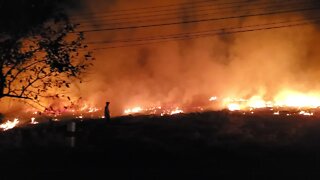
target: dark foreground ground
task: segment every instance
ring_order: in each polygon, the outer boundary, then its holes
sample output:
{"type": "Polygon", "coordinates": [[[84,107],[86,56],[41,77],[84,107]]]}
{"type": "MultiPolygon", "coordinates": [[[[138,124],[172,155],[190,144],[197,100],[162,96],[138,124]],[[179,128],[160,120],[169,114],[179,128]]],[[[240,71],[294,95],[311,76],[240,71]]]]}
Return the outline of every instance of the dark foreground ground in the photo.
{"type": "Polygon", "coordinates": [[[320,117],[288,116],[276,116],[264,114],[245,115],[225,112],[205,112],[161,117],[151,116],[131,116],[115,118],[109,123],[102,120],[90,120],[76,121],[75,147],[70,147],[70,136],[74,135],[67,132],[67,122],[44,123],[15,129],[0,133],[0,156],[1,170],[0,179],[36,179],[142,179],[257,179],[320,179],[320,117]]]}

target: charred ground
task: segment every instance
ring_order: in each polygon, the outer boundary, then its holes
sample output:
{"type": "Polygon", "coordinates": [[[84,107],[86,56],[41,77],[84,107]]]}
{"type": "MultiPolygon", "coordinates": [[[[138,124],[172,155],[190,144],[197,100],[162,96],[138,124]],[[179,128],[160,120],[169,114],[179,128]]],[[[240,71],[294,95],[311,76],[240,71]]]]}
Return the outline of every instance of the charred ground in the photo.
{"type": "Polygon", "coordinates": [[[85,178],[96,178],[100,177],[120,179],[210,179],[214,178],[225,179],[244,177],[248,179],[308,178],[319,176],[320,140],[320,118],[316,116],[309,117],[298,115],[287,116],[283,115],[276,116],[260,113],[245,115],[241,113],[233,113],[226,111],[214,112],[194,113],[169,116],[129,116],[113,118],[110,122],[106,122],[102,119],[85,119],[81,121],[76,120],[76,134],[71,134],[66,131],[69,121],[45,123],[9,130],[0,134],[1,160],[3,172],[9,173],[3,175],[3,179],[10,179],[17,176],[46,178],[65,177],[80,179],[85,178]],[[71,136],[76,136],[75,147],[69,147],[67,139],[71,136]],[[20,172],[11,174],[10,172],[20,172]]]}

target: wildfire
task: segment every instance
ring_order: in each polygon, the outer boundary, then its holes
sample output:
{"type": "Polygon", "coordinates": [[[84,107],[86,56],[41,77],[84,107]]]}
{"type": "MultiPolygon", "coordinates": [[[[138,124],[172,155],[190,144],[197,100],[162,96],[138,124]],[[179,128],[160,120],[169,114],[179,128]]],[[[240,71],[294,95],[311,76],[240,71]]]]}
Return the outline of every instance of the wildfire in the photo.
{"type": "Polygon", "coordinates": [[[32,117],[31,120],[31,124],[39,124],[37,123],[39,122],[35,121],[35,117],[32,117]]]}
{"type": "Polygon", "coordinates": [[[177,108],[176,109],[170,112],[170,115],[176,114],[183,113],[183,111],[181,109],[177,108]]]}
{"type": "Polygon", "coordinates": [[[281,112],[277,111],[272,114],[276,115],[280,115],[280,113],[281,112]]]}
{"type": "Polygon", "coordinates": [[[135,107],[131,109],[126,109],[124,112],[124,114],[130,114],[139,113],[144,110],[140,107],[135,107]]]}
{"type": "Polygon", "coordinates": [[[260,96],[254,96],[248,100],[248,106],[251,108],[255,108],[253,109],[260,108],[264,108],[268,107],[272,106],[270,107],[274,106],[272,104],[272,102],[263,100],[260,96]]]}
{"type": "Polygon", "coordinates": [[[185,112],[178,107],[174,108],[164,108],[160,106],[154,107],[144,108],[140,108],[142,107],[138,106],[130,109],[125,109],[123,113],[126,115],[139,113],[146,114],[158,114],[162,116],[165,115],[172,115],[177,114],[185,112]]]}
{"type": "Polygon", "coordinates": [[[93,106],[89,106],[89,105],[85,103],[82,107],[80,107],[79,111],[84,112],[86,112],[91,113],[96,112],[100,110],[99,108],[93,106]]]}
{"type": "MultiPolygon", "coordinates": [[[[79,114],[92,114],[100,111],[101,109],[91,105],[86,104],[88,103],[81,104],[74,104],[67,106],[62,106],[54,107],[50,106],[46,108],[45,108],[44,112],[41,113],[40,114],[50,115],[55,117],[61,115],[71,115],[75,116],[79,114]]],[[[34,114],[36,115],[39,114],[39,112],[35,112],[34,114]]]]}
{"type": "MultiPolygon", "coordinates": [[[[285,90],[270,99],[265,99],[264,96],[256,95],[244,98],[242,97],[223,97],[213,96],[208,98],[208,104],[221,107],[221,109],[226,108],[230,111],[240,111],[240,113],[244,115],[257,114],[260,112],[268,112],[273,115],[292,116],[314,116],[316,111],[320,111],[320,94],[312,93],[303,93],[285,90]]],[[[54,121],[59,121],[66,117],[82,120],[89,117],[105,118],[102,115],[101,108],[96,107],[89,102],[76,104],[76,103],[71,106],[50,107],[43,112],[29,109],[27,113],[32,116],[27,116],[30,124],[36,124],[40,123],[36,120],[40,116],[46,116],[54,121]]],[[[145,107],[141,106],[137,106],[123,110],[123,114],[126,115],[132,114],[159,115],[163,116],[166,115],[172,115],[187,112],[192,112],[200,110],[210,110],[210,106],[198,106],[193,107],[180,105],[171,105],[161,106],[149,106],[145,107]]],[[[11,121],[9,120],[4,123],[0,124],[0,129],[7,130],[16,127],[20,122],[18,118],[11,121]]]]}
{"type": "Polygon", "coordinates": [[[75,118],[79,119],[83,119],[83,115],[80,115],[75,118]]]}
{"type": "Polygon", "coordinates": [[[89,113],[91,113],[99,111],[101,109],[94,107],[89,107],[88,110],[89,113]]]}
{"type": "Polygon", "coordinates": [[[239,104],[234,103],[230,103],[229,105],[228,103],[228,109],[231,111],[241,110],[241,108],[239,104]]]}
{"type": "Polygon", "coordinates": [[[304,111],[300,111],[299,114],[302,115],[309,116],[313,116],[315,114],[313,113],[304,111]]]}
{"type": "MultiPolygon", "coordinates": [[[[320,107],[320,95],[310,94],[305,94],[292,91],[284,91],[280,93],[272,100],[266,100],[264,99],[260,96],[254,96],[248,99],[240,98],[227,98],[223,99],[221,103],[231,111],[242,110],[247,110],[263,108],[310,108],[316,108],[320,107]]],[[[216,100],[215,95],[208,100],[211,101],[216,100]]],[[[309,114],[312,115],[314,114],[309,114]]]]}
{"type": "Polygon", "coordinates": [[[277,106],[297,107],[300,107],[316,108],[320,106],[320,97],[319,95],[311,94],[305,94],[296,92],[288,91],[284,91],[277,96],[275,101],[277,106]]]}
{"type": "MultiPolygon", "coordinates": [[[[308,93],[302,93],[291,91],[286,90],[279,93],[273,98],[269,99],[265,99],[264,96],[256,95],[252,96],[248,98],[236,97],[221,97],[215,96],[209,97],[208,101],[214,103],[214,107],[226,108],[230,111],[236,111],[249,112],[244,114],[256,114],[258,109],[263,109],[276,115],[285,115],[290,116],[299,115],[312,116],[315,114],[309,111],[313,109],[320,107],[320,95],[308,93]],[[285,113],[280,113],[283,109],[285,113]]],[[[125,109],[123,113],[124,115],[141,113],[139,114],[158,114],[162,116],[165,115],[171,115],[184,112],[184,108],[188,112],[191,110],[186,107],[182,106],[182,108],[174,107],[176,108],[169,107],[153,106],[155,107],[144,108],[140,106],[136,106],[136,107],[125,109]]],[[[200,106],[196,109],[206,110],[205,106],[201,107],[200,106]]],[[[195,108],[192,109],[195,110],[195,108]]]]}
{"type": "Polygon", "coordinates": [[[16,118],[12,121],[8,120],[8,121],[0,125],[0,128],[5,131],[13,128],[16,127],[19,122],[19,120],[20,119],[16,118]]]}
{"type": "Polygon", "coordinates": [[[209,101],[216,101],[218,98],[215,96],[211,96],[213,97],[210,97],[209,101]]]}

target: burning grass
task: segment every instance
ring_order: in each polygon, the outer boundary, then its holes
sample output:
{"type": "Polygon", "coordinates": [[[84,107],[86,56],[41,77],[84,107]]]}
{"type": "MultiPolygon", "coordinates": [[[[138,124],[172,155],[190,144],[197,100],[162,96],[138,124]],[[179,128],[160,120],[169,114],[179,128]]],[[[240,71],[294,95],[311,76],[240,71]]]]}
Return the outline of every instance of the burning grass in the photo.
{"type": "Polygon", "coordinates": [[[0,128],[5,131],[6,130],[12,129],[12,128],[16,127],[19,123],[19,119],[15,118],[13,121],[7,120],[5,123],[1,124],[0,123],[0,128]]]}
{"type": "MultiPolygon", "coordinates": [[[[205,112],[205,111],[226,109],[230,112],[235,112],[244,115],[250,115],[264,113],[265,115],[282,116],[293,116],[297,117],[302,116],[318,116],[319,114],[320,97],[315,94],[304,94],[291,91],[284,91],[272,100],[266,100],[259,96],[253,96],[249,98],[222,98],[217,96],[213,96],[207,99],[206,103],[190,105],[181,104],[180,106],[172,106],[168,105],[162,106],[154,106],[144,107],[139,105],[124,110],[122,115],[148,115],[163,116],[196,112],[205,112]]],[[[7,121],[0,125],[0,129],[4,131],[11,129],[19,125],[20,126],[28,124],[36,124],[49,121],[59,121],[69,119],[75,119],[82,120],[86,118],[103,118],[103,108],[92,105],[92,103],[84,102],[79,102],[77,103],[73,103],[69,106],[50,106],[43,111],[39,111],[32,109],[25,110],[25,114],[20,114],[17,116],[10,116],[7,121]]]]}

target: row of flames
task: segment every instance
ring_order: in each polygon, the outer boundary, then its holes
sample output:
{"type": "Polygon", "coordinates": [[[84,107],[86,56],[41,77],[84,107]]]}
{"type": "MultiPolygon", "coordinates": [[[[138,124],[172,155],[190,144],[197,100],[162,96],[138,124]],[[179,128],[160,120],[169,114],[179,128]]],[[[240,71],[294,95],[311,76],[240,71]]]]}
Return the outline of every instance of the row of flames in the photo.
{"type": "MultiPolygon", "coordinates": [[[[295,92],[288,92],[282,93],[272,100],[265,100],[260,96],[253,96],[250,98],[220,98],[216,96],[209,97],[209,102],[213,104],[219,104],[221,109],[227,109],[230,111],[240,111],[244,114],[254,114],[256,109],[260,109],[267,108],[273,111],[273,115],[280,115],[280,111],[283,109],[288,109],[293,108],[298,109],[297,115],[311,116],[315,115],[312,110],[320,107],[320,95],[299,93],[295,92]]],[[[77,106],[76,108],[67,108],[59,109],[47,108],[44,112],[32,111],[32,117],[29,117],[29,124],[38,124],[39,122],[35,120],[43,116],[47,116],[54,121],[58,121],[63,118],[67,116],[78,119],[89,118],[104,118],[101,114],[102,109],[97,107],[91,106],[85,103],[81,107],[77,106]]],[[[123,115],[140,114],[145,114],[162,115],[160,116],[168,115],[172,115],[191,111],[189,110],[185,110],[180,107],[163,107],[159,106],[153,107],[149,107],[145,108],[140,106],[135,107],[126,109],[123,111],[123,115]]],[[[0,125],[0,129],[4,131],[11,129],[17,126],[20,122],[19,118],[13,118],[13,120],[8,120],[0,125]]],[[[201,107],[199,111],[208,110],[201,107]]],[[[291,113],[286,113],[287,116],[294,115],[291,113]]]]}
{"type": "Polygon", "coordinates": [[[125,115],[136,114],[152,114],[164,116],[165,115],[172,115],[181,113],[185,112],[178,107],[174,108],[164,108],[160,106],[156,107],[146,108],[141,108],[140,106],[136,106],[138,107],[131,108],[124,110],[123,114],[125,115]]]}
{"type": "Polygon", "coordinates": [[[47,108],[43,111],[42,112],[32,109],[30,109],[26,110],[26,115],[21,115],[25,118],[20,118],[16,117],[12,120],[8,120],[0,125],[0,130],[4,131],[8,130],[20,125],[24,125],[21,123],[27,121],[30,122],[27,124],[37,124],[40,122],[36,120],[39,119],[43,119],[43,117],[47,117],[45,118],[50,119],[53,121],[59,121],[64,118],[67,117],[72,118],[81,119],[85,117],[96,117],[95,113],[97,113],[102,109],[96,108],[98,107],[91,106],[86,103],[79,107],[73,108],[68,107],[68,108],[65,107],[61,109],[47,108]]]}
{"type": "MultiPolygon", "coordinates": [[[[305,115],[310,116],[314,114],[308,111],[312,110],[310,109],[315,109],[320,107],[320,94],[305,94],[297,92],[291,91],[284,91],[278,95],[272,100],[266,100],[261,96],[253,96],[247,99],[243,98],[229,98],[231,97],[224,98],[220,98],[216,96],[209,97],[209,101],[215,104],[218,104],[219,109],[227,109],[230,111],[252,111],[257,109],[261,109],[268,108],[274,111],[274,115],[278,115],[280,112],[275,110],[279,109],[290,109],[294,108],[300,110],[300,115],[305,115]]],[[[164,108],[160,106],[154,107],[142,108],[140,105],[135,107],[124,110],[123,114],[127,115],[132,114],[155,114],[163,116],[164,115],[171,115],[185,112],[184,108],[175,107],[177,108],[164,108]]],[[[200,108],[200,111],[207,110],[204,106],[200,108]]]]}
{"type": "MultiPolygon", "coordinates": [[[[230,111],[243,110],[253,109],[266,108],[293,108],[308,109],[319,108],[320,106],[320,95],[314,94],[306,94],[295,92],[290,92],[284,92],[275,97],[274,100],[266,100],[264,99],[260,96],[251,96],[253,97],[247,99],[241,98],[227,98],[221,99],[221,103],[222,103],[224,107],[228,108],[230,111]]],[[[211,101],[218,101],[219,99],[218,97],[214,96],[209,99],[211,101]]]]}

